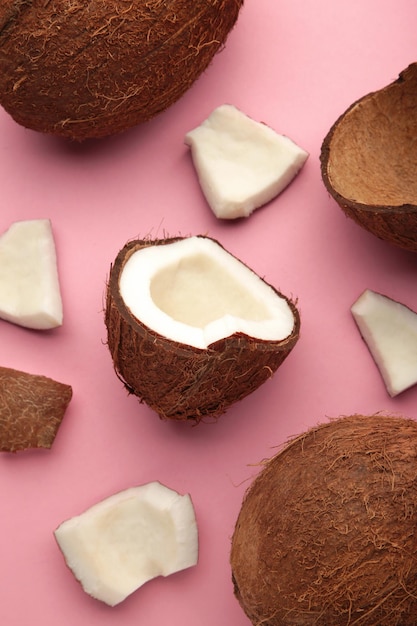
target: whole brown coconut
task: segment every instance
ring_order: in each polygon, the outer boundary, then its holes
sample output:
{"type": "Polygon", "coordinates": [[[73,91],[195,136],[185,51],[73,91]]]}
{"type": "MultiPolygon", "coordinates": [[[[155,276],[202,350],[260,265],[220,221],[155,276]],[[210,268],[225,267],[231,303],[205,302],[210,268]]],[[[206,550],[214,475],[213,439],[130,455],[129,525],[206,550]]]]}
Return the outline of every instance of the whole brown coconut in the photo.
{"type": "Polygon", "coordinates": [[[380,90],[367,95],[356,102],[336,121],[323,141],[321,155],[321,170],[324,183],[327,189],[346,214],[362,227],[378,237],[407,250],[417,252],[417,151],[416,147],[417,127],[417,63],[413,63],[402,72],[396,81],[380,90]]]}
{"type": "MultiPolygon", "coordinates": [[[[191,238],[172,238],[157,240],[135,240],[128,243],[119,253],[111,269],[107,290],[105,319],[108,345],[116,372],[130,393],[135,394],[163,419],[198,423],[205,417],[215,418],[224,413],[232,404],[248,395],[269,379],[290,353],[299,339],[300,317],[295,304],[268,284],[211,238],[199,236],[191,238]],[[156,246],[157,251],[188,239],[194,241],[197,252],[190,257],[177,260],[157,273],[151,283],[155,282],[155,293],[159,276],[162,284],[161,292],[157,297],[163,309],[162,318],[168,319],[175,307],[180,310],[181,319],[190,318],[190,310],[196,308],[205,319],[207,311],[213,308],[217,313],[222,307],[221,297],[217,297],[216,288],[204,290],[194,283],[190,294],[182,302],[182,289],[171,289],[172,284],[186,282],[194,273],[196,282],[205,285],[205,275],[211,273],[206,253],[198,251],[199,242],[210,243],[245,269],[245,279],[259,281],[263,290],[270,291],[272,298],[280,301],[285,309],[291,328],[282,340],[262,340],[239,331],[220,338],[205,347],[197,347],[186,340],[179,341],[153,329],[141,319],[134,315],[121,294],[121,278],[128,262],[137,252],[156,246]],[[169,277],[162,283],[163,275],[169,277]]],[[[231,298],[234,304],[250,298],[258,306],[254,296],[238,290],[231,298]]],[[[192,333],[197,322],[193,319],[184,326],[192,333]]],[[[221,283],[227,273],[220,269],[218,276],[221,283]]],[[[134,297],[140,301],[140,294],[134,297]]]]}
{"type": "Polygon", "coordinates": [[[313,429],[295,439],[264,466],[245,496],[232,539],[231,562],[236,597],[255,626],[416,626],[417,619],[417,423],[410,419],[381,415],[367,416],[355,415],[338,419],[313,429]]]}
{"type": "Polygon", "coordinates": [[[80,140],[114,134],[152,118],[178,100],[207,67],[215,54],[223,45],[238,16],[244,0],[92,0],[2,0],[0,8],[0,103],[18,123],[35,130],[80,140]]]}

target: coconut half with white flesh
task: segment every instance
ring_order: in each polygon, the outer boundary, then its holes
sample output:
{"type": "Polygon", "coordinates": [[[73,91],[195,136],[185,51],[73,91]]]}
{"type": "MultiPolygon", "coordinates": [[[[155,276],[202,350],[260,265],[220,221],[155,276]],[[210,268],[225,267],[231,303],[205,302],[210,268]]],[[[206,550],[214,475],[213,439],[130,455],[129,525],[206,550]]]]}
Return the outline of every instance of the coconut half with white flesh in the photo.
{"type": "Polygon", "coordinates": [[[63,522],[54,532],[55,538],[68,566],[87,594],[111,606],[119,604],[145,583],[158,576],[167,576],[196,565],[198,560],[198,532],[194,508],[189,494],[182,495],[156,481],[119,492],[94,505],[82,513],[63,522]]]}
{"type": "Polygon", "coordinates": [[[136,395],[165,419],[199,421],[206,416],[216,417],[225,412],[230,405],[248,395],[270,378],[295,346],[299,336],[300,316],[294,303],[275,289],[213,239],[201,235],[155,240],[136,240],[129,243],[121,250],[111,268],[107,291],[106,312],[107,339],[116,372],[130,392],[136,395]]]}

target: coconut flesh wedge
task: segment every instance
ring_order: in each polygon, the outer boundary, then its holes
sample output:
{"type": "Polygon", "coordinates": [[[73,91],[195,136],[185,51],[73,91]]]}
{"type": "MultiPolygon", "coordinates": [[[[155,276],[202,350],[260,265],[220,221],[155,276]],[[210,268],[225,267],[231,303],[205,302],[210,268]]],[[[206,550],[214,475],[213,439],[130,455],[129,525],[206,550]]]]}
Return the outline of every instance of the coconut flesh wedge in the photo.
{"type": "Polygon", "coordinates": [[[225,104],[215,109],[203,123],[186,134],[185,143],[190,147],[192,158],[202,190],[211,209],[218,218],[227,219],[247,217],[256,209],[266,204],[283,191],[298,173],[308,158],[308,153],[287,137],[279,134],[265,124],[255,121],[234,106],[225,104]]]}
{"type": "Polygon", "coordinates": [[[37,219],[31,220],[15,222],[0,237],[0,318],[18,325],[37,330],[45,330],[54,328],[63,324],[63,312],[57,264],[56,252],[50,219],[37,219]]]}
{"type": "Polygon", "coordinates": [[[351,311],[360,332],[381,374],[389,394],[394,397],[417,383],[417,313],[406,306],[386,296],[368,289],[362,294],[351,307],[351,311]]]}
{"type": "Polygon", "coordinates": [[[119,492],[96,504],[81,514],[64,521],[54,532],[55,538],[68,566],[87,594],[111,606],[119,604],[145,583],[158,576],[167,576],[196,565],[198,558],[198,532],[194,509],[189,494],[181,495],[156,481],[119,492]]]}
{"type": "Polygon", "coordinates": [[[417,252],[417,152],[416,148],[417,126],[417,63],[413,63],[402,72],[397,80],[380,90],[366,95],[351,105],[335,122],[323,141],[321,153],[321,169],[324,185],[348,217],[376,236],[409,251],[417,252]]]}
{"type": "Polygon", "coordinates": [[[135,394],[165,419],[200,421],[205,416],[217,417],[232,404],[252,392],[271,376],[288,355],[298,340],[300,320],[295,304],[267,283],[213,239],[201,236],[155,240],[138,240],[128,243],[119,253],[111,269],[107,292],[106,317],[108,344],[116,371],[130,392],[135,394]]]}

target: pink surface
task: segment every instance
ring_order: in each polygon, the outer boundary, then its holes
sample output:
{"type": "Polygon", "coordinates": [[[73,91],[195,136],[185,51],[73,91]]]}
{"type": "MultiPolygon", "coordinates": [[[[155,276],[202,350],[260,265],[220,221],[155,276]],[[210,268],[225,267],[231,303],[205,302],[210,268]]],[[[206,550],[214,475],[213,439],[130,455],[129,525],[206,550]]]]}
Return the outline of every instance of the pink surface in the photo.
{"type": "Polygon", "coordinates": [[[0,622],[6,626],[59,626],[212,625],[243,626],[249,623],[233,596],[229,563],[230,540],[244,492],[258,469],[256,465],[290,437],[319,422],[343,414],[388,411],[417,417],[417,387],[392,400],[356,329],[348,308],[365,288],[375,289],[417,309],[417,257],[381,242],[346,218],[325,190],[319,173],[320,144],[334,120],[357,98],[390,82],[415,58],[417,6],[412,0],[286,0],[246,0],[240,19],[221,54],[183,99],[154,121],[114,138],[77,146],[21,128],[2,111],[0,115],[1,202],[0,231],[5,231],[14,220],[50,217],[56,241],[64,306],[64,326],[50,333],[38,333],[0,321],[0,364],[52,377],[73,386],[74,395],[52,450],[0,455],[1,532],[0,537],[0,622]],[[125,242],[139,235],[209,234],[282,291],[298,300],[302,323],[300,342],[277,374],[260,389],[230,409],[217,423],[191,427],[161,422],[155,413],[127,394],[112,370],[103,321],[103,297],[110,264],[125,242]],[[199,525],[201,553],[197,567],[164,579],[155,579],[113,610],[85,595],[68,570],[51,534],[59,523],[116,491],[155,479],[193,498],[199,525]],[[225,101],[287,135],[311,153],[304,169],[282,195],[244,221],[229,223],[218,221],[204,202],[183,136],[225,101]]]}

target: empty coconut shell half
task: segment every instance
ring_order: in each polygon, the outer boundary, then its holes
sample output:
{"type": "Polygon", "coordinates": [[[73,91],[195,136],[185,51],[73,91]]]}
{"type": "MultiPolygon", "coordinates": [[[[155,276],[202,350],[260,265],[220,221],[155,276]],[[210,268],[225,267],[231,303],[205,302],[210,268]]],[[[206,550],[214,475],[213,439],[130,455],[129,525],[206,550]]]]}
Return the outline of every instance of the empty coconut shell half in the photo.
{"type": "Polygon", "coordinates": [[[217,417],[231,405],[251,393],[272,376],[296,344],[299,336],[300,318],[295,304],[266,282],[217,242],[209,237],[194,236],[153,240],[137,240],[129,242],[119,253],[110,271],[107,293],[105,318],[108,344],[116,372],[128,390],[154,409],[162,419],[199,421],[206,416],[217,417]]]}
{"type": "Polygon", "coordinates": [[[2,0],[0,7],[0,104],[21,125],[39,131],[78,140],[115,134],[150,119],[166,109],[181,97],[202,73],[225,43],[228,34],[236,22],[243,0],[134,0],[47,0],[2,0]]]}
{"type": "Polygon", "coordinates": [[[402,72],[397,80],[380,90],[369,94],[355,102],[334,124],[325,138],[321,149],[321,169],[323,181],[327,189],[346,214],[361,226],[378,237],[409,251],[417,252],[417,63],[413,63],[402,72]]]}

